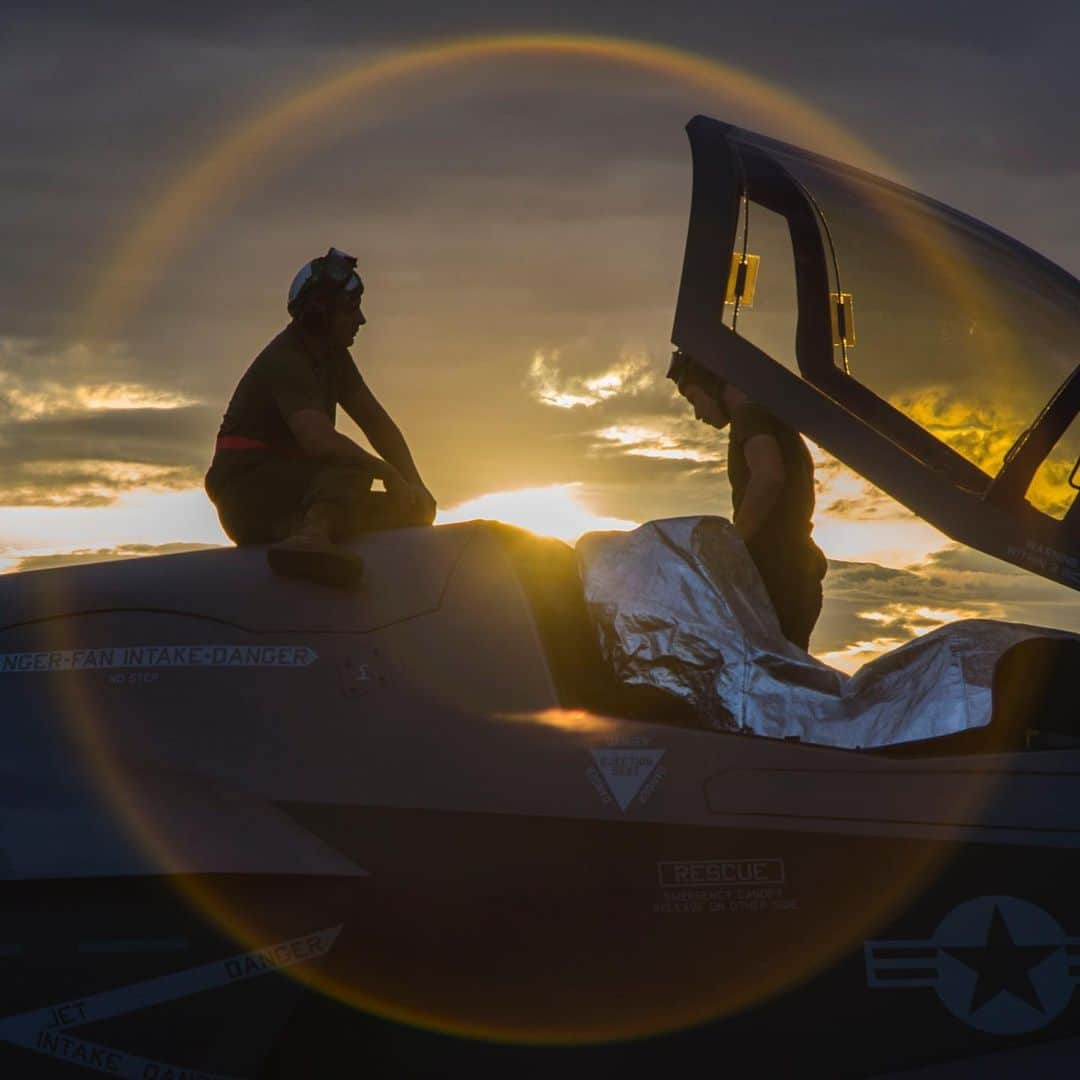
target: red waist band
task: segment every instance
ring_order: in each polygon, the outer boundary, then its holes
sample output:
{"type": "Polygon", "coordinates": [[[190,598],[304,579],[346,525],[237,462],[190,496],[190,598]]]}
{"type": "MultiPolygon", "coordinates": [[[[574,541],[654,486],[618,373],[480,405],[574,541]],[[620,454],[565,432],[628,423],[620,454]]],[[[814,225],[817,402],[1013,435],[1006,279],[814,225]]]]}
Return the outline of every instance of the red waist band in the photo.
{"type": "Polygon", "coordinates": [[[296,447],[286,446],[278,446],[261,440],[239,435],[218,435],[215,446],[216,450],[263,450],[287,457],[301,457],[305,456],[296,447]]]}

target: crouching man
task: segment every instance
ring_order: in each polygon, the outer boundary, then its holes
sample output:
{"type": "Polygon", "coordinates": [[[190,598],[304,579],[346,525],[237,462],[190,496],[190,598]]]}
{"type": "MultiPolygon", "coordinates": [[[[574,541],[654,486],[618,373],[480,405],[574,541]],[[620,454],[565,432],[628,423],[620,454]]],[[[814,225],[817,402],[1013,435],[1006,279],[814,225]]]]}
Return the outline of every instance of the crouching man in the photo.
{"type": "Polygon", "coordinates": [[[273,571],[344,587],[357,585],[363,572],[359,556],[336,545],[365,531],[433,523],[437,505],[421,479],[401,431],[368,388],[348,350],[365,318],[359,306],[363,290],[355,259],[331,247],[327,255],[307,263],[296,276],[289,291],[287,307],[292,320],[255,358],[235,389],[224,416],[204,488],[216,506],[223,529],[237,545],[269,543],[268,558],[273,571]],[[358,424],[379,456],[375,456],[335,429],[337,404],[358,424]],[[381,480],[386,491],[371,490],[375,479],[381,480]]]}
{"type": "Polygon", "coordinates": [[[753,403],[744,392],[698,365],[686,355],[676,351],[667,375],[694,408],[695,418],[721,431],[730,424],[727,470],[731,487],[735,526],[759,572],[785,637],[805,651],[822,606],[822,582],[828,562],[811,537],[815,501],[813,461],[801,436],[760,405],[753,403]]]}

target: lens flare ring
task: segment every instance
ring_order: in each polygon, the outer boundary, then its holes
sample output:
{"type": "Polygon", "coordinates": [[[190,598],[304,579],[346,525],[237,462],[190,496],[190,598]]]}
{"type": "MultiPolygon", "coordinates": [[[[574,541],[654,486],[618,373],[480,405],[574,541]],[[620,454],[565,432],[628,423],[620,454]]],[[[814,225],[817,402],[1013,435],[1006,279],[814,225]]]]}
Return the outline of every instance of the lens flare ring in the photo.
{"type": "MultiPolygon", "coordinates": [[[[152,203],[115,252],[78,316],[81,335],[91,340],[111,339],[147,298],[162,268],[230,195],[272,172],[271,152],[289,136],[319,122],[339,106],[395,84],[442,76],[489,59],[528,57],[620,66],[666,79],[701,94],[706,109],[716,97],[756,110],[782,130],[797,130],[811,144],[836,157],[882,173],[889,170],[868,148],[803,100],[737,68],[667,46],[609,37],[536,34],[455,39],[396,51],[347,68],[290,97],[226,135],[152,203]]],[[[338,999],[386,1017],[460,1035],[511,1042],[573,1043],[645,1036],[697,1023],[758,1003],[824,968],[919,886],[944,858],[941,849],[927,844],[927,851],[898,868],[888,888],[877,886],[860,893],[833,941],[823,936],[812,950],[799,954],[794,970],[763,974],[740,987],[671,1008],[650,1010],[640,1002],[619,1021],[611,1010],[593,1024],[588,1017],[567,1017],[563,1025],[500,1025],[460,1013],[451,1002],[417,1005],[381,996],[378,990],[329,973],[295,971],[310,985],[338,999]]],[[[89,700],[81,697],[73,681],[67,703],[85,750],[117,811],[165,872],[182,873],[176,853],[129,781],[89,700]]],[[[182,886],[195,904],[239,941],[257,947],[261,937],[248,912],[239,910],[210,883],[188,875],[182,886]]],[[[64,638],[69,628],[57,624],[54,632],[64,638]]]]}

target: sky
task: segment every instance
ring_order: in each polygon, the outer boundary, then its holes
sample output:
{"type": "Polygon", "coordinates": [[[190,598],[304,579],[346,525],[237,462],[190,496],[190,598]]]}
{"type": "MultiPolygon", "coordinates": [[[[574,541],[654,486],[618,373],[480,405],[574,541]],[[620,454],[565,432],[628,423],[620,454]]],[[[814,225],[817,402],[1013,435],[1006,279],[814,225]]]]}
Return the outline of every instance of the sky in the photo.
{"type": "MultiPolygon", "coordinates": [[[[361,372],[404,431],[444,521],[496,516],[571,540],[587,528],[619,528],[670,515],[731,512],[725,475],[726,437],[698,423],[664,380],[692,177],[684,123],[701,112],[861,165],[985,220],[1076,274],[1080,269],[1080,220],[1074,199],[1080,165],[1074,53],[1080,22],[1076,4],[983,2],[623,3],[605,12],[576,4],[276,4],[255,5],[6,4],[0,31],[0,92],[6,102],[0,212],[7,249],[0,274],[0,568],[12,571],[226,542],[201,485],[222,411],[246,364],[285,323],[284,295],[297,268],[333,244],[359,256],[368,321],[352,350],[361,372]],[[522,54],[444,48],[455,40],[513,34],[619,39],[624,45],[522,54]],[[351,77],[351,92],[325,90],[351,77]]],[[[1080,630],[1075,593],[954,544],[818,449],[816,539],[832,560],[813,652],[846,670],[955,617],[990,617],[1080,630]]],[[[890,397],[989,455],[1014,423],[1003,369],[984,400],[952,398],[886,352],[877,350],[890,397]]]]}

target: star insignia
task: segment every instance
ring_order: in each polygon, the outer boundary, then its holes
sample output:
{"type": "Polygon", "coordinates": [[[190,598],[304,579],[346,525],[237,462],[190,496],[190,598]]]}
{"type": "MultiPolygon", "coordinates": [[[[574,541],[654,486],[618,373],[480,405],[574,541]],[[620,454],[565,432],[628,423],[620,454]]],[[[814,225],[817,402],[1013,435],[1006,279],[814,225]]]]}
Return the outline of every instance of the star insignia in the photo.
{"type": "Polygon", "coordinates": [[[975,972],[977,976],[969,1006],[969,1016],[1003,992],[1007,992],[1039,1012],[1044,1012],[1044,1006],[1030,977],[1030,972],[1061,945],[1020,945],[1015,942],[999,907],[995,904],[990,920],[985,944],[981,946],[954,946],[942,947],[942,951],[975,972]]]}

